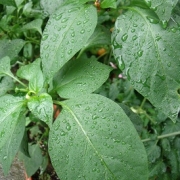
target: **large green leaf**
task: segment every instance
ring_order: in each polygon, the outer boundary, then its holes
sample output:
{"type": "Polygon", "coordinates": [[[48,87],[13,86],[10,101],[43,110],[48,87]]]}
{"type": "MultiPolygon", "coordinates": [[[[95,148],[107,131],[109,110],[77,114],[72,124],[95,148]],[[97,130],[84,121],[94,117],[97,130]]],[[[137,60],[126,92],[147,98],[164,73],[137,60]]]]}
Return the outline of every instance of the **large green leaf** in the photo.
{"type": "Polygon", "coordinates": [[[4,40],[0,40],[0,59],[6,56],[9,56],[11,60],[16,57],[17,57],[18,54],[24,45],[25,43],[26,42],[21,39],[7,40],[9,39],[2,39],[4,40]]]}
{"type": "Polygon", "coordinates": [[[73,60],[68,62],[59,72],[54,79],[54,82],[55,88],[60,96],[64,98],[72,98],[78,95],[82,95],[85,93],[90,93],[94,91],[100,87],[107,79],[111,70],[111,68],[110,67],[98,62],[95,57],[89,58],[89,59],[85,56],[84,56],[79,59],[73,60]]]}
{"type": "Polygon", "coordinates": [[[101,5],[102,8],[116,8],[117,6],[117,2],[116,1],[118,0],[102,0],[101,5]]]}
{"type": "Polygon", "coordinates": [[[51,96],[47,95],[49,94],[44,93],[38,96],[31,97],[28,101],[28,107],[33,114],[38,118],[43,121],[44,121],[50,128],[52,124],[53,114],[53,102],[51,96]]]}
{"type": "Polygon", "coordinates": [[[41,69],[40,62],[41,64],[41,59],[37,59],[37,60],[30,64],[23,66],[22,66],[18,69],[17,74],[18,76],[25,79],[29,81],[29,88],[31,91],[38,92],[42,89],[44,83],[43,79],[43,75],[41,69]]]}
{"type": "Polygon", "coordinates": [[[38,144],[33,145],[31,144],[30,143],[28,147],[29,151],[30,157],[23,155],[25,154],[19,153],[19,157],[21,161],[22,160],[24,164],[28,177],[32,176],[38,169],[41,166],[43,159],[42,153],[40,148],[38,144]]]}
{"type": "Polygon", "coordinates": [[[97,21],[97,14],[96,10],[93,6],[89,5],[76,5],[72,3],[62,7],[58,9],[55,13],[51,15],[43,33],[41,44],[41,53],[43,69],[44,76],[48,82],[54,75],[67,61],[73,57],[75,53],[81,49],[92,34],[95,28],[97,21]]]}
{"type": "Polygon", "coordinates": [[[4,173],[7,174],[10,168],[12,162],[18,150],[21,143],[21,141],[23,137],[25,125],[25,116],[21,112],[22,107],[24,103],[23,99],[18,97],[14,97],[10,95],[7,95],[0,97],[0,140],[1,138],[0,145],[0,162],[3,168],[4,173]]]}
{"type": "Polygon", "coordinates": [[[119,64],[120,69],[124,71],[134,88],[138,91],[144,96],[148,98],[153,105],[157,107],[161,110],[172,119],[176,119],[180,108],[180,100],[178,90],[180,87],[180,75],[179,71],[180,61],[179,59],[180,55],[179,46],[180,48],[180,35],[179,31],[176,26],[176,24],[172,21],[169,22],[169,26],[166,30],[162,28],[153,12],[135,7],[131,7],[126,13],[118,17],[115,26],[115,30],[112,36],[112,40],[114,52],[114,55],[119,64]]]}
{"type": "Polygon", "coordinates": [[[111,179],[113,180],[118,179],[125,180],[147,180],[148,176],[147,167],[147,160],[145,150],[141,141],[137,133],[129,119],[120,107],[112,101],[100,95],[90,94],[92,95],[86,95],[62,102],[61,104],[63,109],[53,125],[53,126],[50,132],[49,143],[49,151],[52,163],[59,177],[63,179],[92,179],[97,180],[101,179],[106,180],[111,179]]]}
{"type": "Polygon", "coordinates": [[[148,6],[152,9],[153,9],[156,14],[157,14],[161,21],[169,21],[169,19],[170,19],[173,8],[175,7],[178,1],[179,0],[145,0],[148,6]]]}

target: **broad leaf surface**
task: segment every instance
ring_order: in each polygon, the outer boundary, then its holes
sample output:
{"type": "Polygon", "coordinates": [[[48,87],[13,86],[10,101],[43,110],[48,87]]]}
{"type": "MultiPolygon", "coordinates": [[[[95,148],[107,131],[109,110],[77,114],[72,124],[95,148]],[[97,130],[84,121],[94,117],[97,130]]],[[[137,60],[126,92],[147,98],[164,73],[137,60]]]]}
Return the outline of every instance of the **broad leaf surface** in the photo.
{"type": "Polygon", "coordinates": [[[29,81],[29,89],[32,91],[38,92],[42,89],[44,81],[43,80],[43,75],[41,70],[41,66],[40,65],[41,61],[42,60],[38,59],[36,60],[32,63],[24,66],[22,66],[18,69],[17,74],[19,77],[25,79],[29,81]]]}
{"type": "Polygon", "coordinates": [[[141,141],[137,133],[129,119],[120,107],[112,101],[100,95],[86,95],[62,102],[63,109],[54,123],[50,132],[49,143],[49,151],[52,163],[59,177],[63,179],[93,179],[102,179],[106,180],[110,179],[115,180],[115,179],[128,180],[131,178],[131,180],[146,180],[148,176],[147,169],[147,162],[145,150],[141,141]]]}
{"type": "Polygon", "coordinates": [[[41,44],[41,53],[43,69],[44,76],[45,76],[47,81],[51,80],[54,75],[67,61],[73,57],[75,53],[81,49],[92,34],[95,28],[97,21],[97,14],[96,10],[93,6],[89,5],[76,5],[72,3],[68,5],[60,7],[54,14],[52,14],[49,20],[43,33],[41,44]]]}
{"type": "Polygon", "coordinates": [[[15,6],[16,5],[14,0],[0,0],[0,4],[11,6],[15,6]]]}
{"type": "Polygon", "coordinates": [[[4,95],[5,93],[6,95],[6,92],[14,89],[14,82],[12,78],[7,76],[3,77],[0,83],[0,96],[4,95]]]}
{"type": "Polygon", "coordinates": [[[1,97],[0,98],[0,140],[1,138],[0,145],[0,164],[1,162],[3,168],[4,174],[7,174],[10,168],[12,162],[18,150],[21,143],[21,141],[23,137],[25,125],[25,117],[21,112],[22,107],[24,102],[22,98],[16,97],[14,97],[10,95],[6,95],[1,97]]]}
{"type": "Polygon", "coordinates": [[[179,71],[180,61],[179,59],[180,55],[179,47],[180,45],[180,41],[177,40],[180,39],[180,35],[179,31],[173,21],[169,21],[169,26],[166,30],[162,28],[157,19],[155,15],[147,10],[139,9],[141,8],[132,7],[124,14],[119,17],[116,22],[115,26],[115,30],[112,36],[112,40],[114,52],[115,59],[119,62],[120,69],[124,71],[134,88],[138,91],[144,96],[149,99],[152,104],[157,107],[161,110],[172,119],[176,120],[180,107],[180,100],[178,92],[179,87],[180,83],[180,75],[179,71]]]}
{"type": "Polygon", "coordinates": [[[23,32],[25,30],[32,30],[30,31],[34,30],[38,31],[41,35],[42,33],[42,28],[41,27],[43,22],[42,19],[36,19],[32,21],[23,26],[22,28],[23,32]]]}
{"type": "Polygon", "coordinates": [[[156,14],[157,14],[161,21],[169,21],[169,19],[170,19],[173,8],[175,7],[178,1],[179,0],[145,0],[148,6],[152,9],[153,9],[156,14]]]}
{"type": "Polygon", "coordinates": [[[29,144],[28,148],[29,150],[30,157],[23,155],[25,154],[19,153],[19,157],[21,161],[22,160],[26,170],[26,172],[28,176],[29,177],[33,175],[38,169],[41,166],[43,159],[41,150],[38,144],[34,144],[34,145],[29,144]]]}
{"type": "Polygon", "coordinates": [[[44,121],[50,128],[52,124],[53,112],[53,102],[51,96],[45,93],[42,94],[38,96],[31,97],[28,101],[28,107],[33,114],[38,118],[43,121],[44,121]]]}
{"type": "Polygon", "coordinates": [[[11,60],[16,57],[18,56],[18,54],[24,45],[25,43],[26,42],[21,39],[15,39],[11,40],[3,39],[5,40],[0,40],[0,59],[6,56],[9,56],[11,60]]]}
{"type": "Polygon", "coordinates": [[[95,57],[89,58],[89,59],[85,56],[84,56],[79,59],[69,61],[58,73],[54,79],[54,84],[55,88],[60,96],[64,98],[72,98],[78,95],[82,95],[85,93],[89,93],[93,92],[97,89],[106,81],[109,76],[111,69],[110,67],[98,62],[95,57]]]}

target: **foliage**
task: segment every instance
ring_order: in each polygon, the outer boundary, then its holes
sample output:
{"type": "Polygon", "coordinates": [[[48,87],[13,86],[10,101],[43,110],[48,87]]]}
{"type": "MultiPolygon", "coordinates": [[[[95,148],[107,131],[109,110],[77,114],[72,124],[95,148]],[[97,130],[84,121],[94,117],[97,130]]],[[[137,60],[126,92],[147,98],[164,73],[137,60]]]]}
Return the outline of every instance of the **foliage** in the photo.
{"type": "Polygon", "coordinates": [[[180,92],[179,71],[179,25],[180,5],[178,1],[133,0],[107,1],[80,0],[60,1],[34,0],[30,1],[22,0],[0,0],[0,83],[0,160],[4,173],[7,175],[16,153],[24,163],[28,176],[39,172],[39,178],[44,175],[51,164],[59,178],[68,180],[75,179],[120,179],[124,180],[167,179],[176,180],[180,178],[180,141],[179,134],[180,122],[178,118],[180,106],[179,96],[180,92]]]}

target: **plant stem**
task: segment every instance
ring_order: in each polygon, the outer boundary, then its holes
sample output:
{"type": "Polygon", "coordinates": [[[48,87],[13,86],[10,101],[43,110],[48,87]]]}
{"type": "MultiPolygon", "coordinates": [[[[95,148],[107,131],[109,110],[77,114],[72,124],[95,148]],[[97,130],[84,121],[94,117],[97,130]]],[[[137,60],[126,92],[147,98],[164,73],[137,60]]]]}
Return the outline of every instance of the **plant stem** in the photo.
{"type": "Polygon", "coordinates": [[[144,98],[140,106],[141,110],[142,109],[146,101],[146,98],[144,98]]]}
{"type": "MultiPolygon", "coordinates": [[[[171,133],[158,136],[157,137],[158,140],[161,139],[173,136],[180,135],[180,131],[175,132],[171,133]]],[[[149,138],[148,138],[147,139],[143,139],[142,142],[145,142],[153,140],[149,138]]]]}
{"type": "Polygon", "coordinates": [[[14,76],[10,74],[6,74],[9,76],[19,83],[23,86],[27,88],[27,86],[22,82],[14,76]]]}

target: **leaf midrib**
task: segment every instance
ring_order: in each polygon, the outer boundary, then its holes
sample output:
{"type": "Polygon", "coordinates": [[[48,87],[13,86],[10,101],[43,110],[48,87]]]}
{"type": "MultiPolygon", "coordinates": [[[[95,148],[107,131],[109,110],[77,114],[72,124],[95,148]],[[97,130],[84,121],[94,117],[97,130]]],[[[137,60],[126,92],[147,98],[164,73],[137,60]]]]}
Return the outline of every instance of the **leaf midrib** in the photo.
{"type": "Polygon", "coordinates": [[[82,131],[87,140],[92,148],[95,152],[99,158],[99,160],[103,163],[106,168],[112,175],[115,180],[116,180],[116,178],[113,173],[108,167],[105,161],[104,160],[104,159],[99,153],[94,146],[89,137],[88,137],[86,132],[83,127],[74,113],[67,105],[62,102],[61,101],[61,105],[69,111],[70,113],[74,118],[76,122],[82,131]]]}

